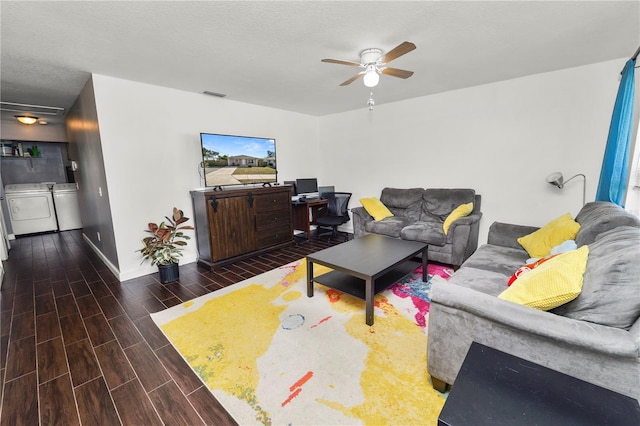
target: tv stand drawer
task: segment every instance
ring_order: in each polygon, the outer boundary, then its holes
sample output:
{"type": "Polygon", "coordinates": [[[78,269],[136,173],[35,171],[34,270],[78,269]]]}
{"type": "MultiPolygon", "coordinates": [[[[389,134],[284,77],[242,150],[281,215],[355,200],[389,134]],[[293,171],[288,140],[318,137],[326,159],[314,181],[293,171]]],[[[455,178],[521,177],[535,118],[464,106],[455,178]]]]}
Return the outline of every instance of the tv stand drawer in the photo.
{"type": "Polygon", "coordinates": [[[261,231],[266,229],[284,225],[285,226],[289,226],[291,219],[291,211],[288,209],[280,209],[278,210],[268,211],[262,212],[258,212],[256,216],[256,230],[260,232],[261,231]]]}
{"type": "Polygon", "coordinates": [[[264,231],[259,231],[257,234],[257,242],[258,248],[261,248],[273,245],[278,244],[291,240],[292,236],[292,232],[288,224],[285,224],[278,227],[269,229],[264,231]]]}
{"type": "Polygon", "coordinates": [[[257,194],[255,198],[256,204],[256,209],[257,215],[261,215],[263,213],[268,211],[283,210],[291,210],[291,198],[289,191],[284,191],[282,192],[278,192],[266,194],[257,194]]]}

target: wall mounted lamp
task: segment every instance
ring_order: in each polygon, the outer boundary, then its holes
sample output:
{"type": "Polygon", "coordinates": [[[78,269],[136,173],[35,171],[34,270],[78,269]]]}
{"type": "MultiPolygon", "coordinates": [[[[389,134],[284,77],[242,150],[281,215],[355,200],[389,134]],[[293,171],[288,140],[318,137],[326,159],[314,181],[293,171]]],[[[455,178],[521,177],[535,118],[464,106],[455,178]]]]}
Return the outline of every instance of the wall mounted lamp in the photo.
{"type": "Polygon", "coordinates": [[[583,174],[577,174],[573,176],[565,181],[561,172],[555,172],[550,174],[546,177],[546,181],[550,184],[555,186],[563,190],[564,185],[573,179],[579,176],[583,178],[583,207],[586,203],[586,176],[583,174]]]}
{"type": "Polygon", "coordinates": [[[20,123],[30,125],[37,123],[38,117],[16,115],[15,117],[20,123]]]}

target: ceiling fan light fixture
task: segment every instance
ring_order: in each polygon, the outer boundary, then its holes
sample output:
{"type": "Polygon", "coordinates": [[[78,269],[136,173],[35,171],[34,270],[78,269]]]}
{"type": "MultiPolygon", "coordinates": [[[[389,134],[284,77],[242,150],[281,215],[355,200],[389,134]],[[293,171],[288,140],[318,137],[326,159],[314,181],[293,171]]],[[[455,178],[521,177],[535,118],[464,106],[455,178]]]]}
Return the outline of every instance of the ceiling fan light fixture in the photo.
{"type": "Polygon", "coordinates": [[[368,65],[363,80],[365,86],[370,88],[374,87],[378,84],[379,80],[379,75],[376,69],[375,65],[368,65]]]}
{"type": "Polygon", "coordinates": [[[15,117],[20,123],[28,125],[31,125],[36,123],[38,119],[38,117],[25,116],[21,115],[16,115],[15,117]]]}

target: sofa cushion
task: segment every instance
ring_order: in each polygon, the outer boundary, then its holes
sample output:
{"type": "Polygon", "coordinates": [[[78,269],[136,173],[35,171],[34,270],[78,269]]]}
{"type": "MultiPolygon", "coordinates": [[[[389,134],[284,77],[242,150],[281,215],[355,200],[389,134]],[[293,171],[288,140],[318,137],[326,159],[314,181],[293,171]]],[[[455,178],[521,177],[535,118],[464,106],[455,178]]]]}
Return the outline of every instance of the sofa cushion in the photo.
{"type": "Polygon", "coordinates": [[[582,293],[575,300],[555,309],[554,313],[578,320],[582,320],[613,327],[629,329],[640,315],[640,228],[624,226],[605,232],[594,243],[589,245],[590,251],[585,273],[582,293]]]}
{"type": "Polygon", "coordinates": [[[580,225],[573,219],[569,213],[567,213],[551,221],[536,231],[532,233],[517,239],[517,240],[532,258],[539,258],[547,256],[550,252],[552,248],[562,243],[567,240],[573,240],[580,229],[580,225]]]}
{"type": "Polygon", "coordinates": [[[377,221],[369,222],[365,224],[365,230],[371,233],[375,233],[392,237],[399,238],[402,229],[413,222],[410,218],[399,216],[393,216],[377,221]]]}
{"type": "Polygon", "coordinates": [[[400,238],[407,240],[424,242],[430,245],[443,246],[446,244],[446,236],[443,230],[442,225],[438,222],[425,222],[420,221],[407,226],[402,229],[400,233],[400,238]]]}
{"type": "Polygon", "coordinates": [[[376,220],[381,220],[385,218],[393,216],[393,215],[385,205],[379,200],[375,197],[371,197],[367,198],[362,198],[359,200],[362,205],[369,215],[370,215],[376,220]]]}
{"type": "Polygon", "coordinates": [[[579,247],[583,245],[593,243],[600,234],[620,226],[627,226],[640,227],[640,218],[627,212],[622,208],[615,204],[608,202],[597,201],[588,203],[583,207],[576,217],[576,221],[582,226],[576,237],[576,242],[579,247]]]}
{"type": "Polygon", "coordinates": [[[523,249],[519,249],[489,244],[485,244],[478,248],[475,253],[464,262],[462,266],[472,268],[492,271],[503,275],[504,288],[506,288],[509,277],[520,267],[524,264],[528,258],[528,254],[523,249]]]}
{"type": "Polygon", "coordinates": [[[452,277],[448,280],[447,285],[458,285],[478,291],[493,296],[497,296],[507,288],[505,275],[494,271],[463,266],[454,273],[452,277]]]}
{"type": "Polygon", "coordinates": [[[541,310],[550,310],[566,303],[574,299],[580,294],[583,284],[583,276],[585,271],[589,250],[588,245],[581,248],[557,255],[530,271],[524,274],[507,289],[498,296],[499,298],[541,310]]]}
{"type": "Polygon", "coordinates": [[[395,216],[401,216],[410,218],[412,222],[416,221],[420,218],[422,205],[422,200],[424,189],[420,188],[401,189],[395,188],[384,188],[381,193],[380,200],[395,216]]]}
{"type": "Polygon", "coordinates": [[[429,221],[424,217],[436,218],[443,222],[452,211],[460,205],[474,202],[475,194],[475,190],[471,189],[455,189],[429,188],[424,191],[423,198],[424,198],[421,221],[429,221]]]}

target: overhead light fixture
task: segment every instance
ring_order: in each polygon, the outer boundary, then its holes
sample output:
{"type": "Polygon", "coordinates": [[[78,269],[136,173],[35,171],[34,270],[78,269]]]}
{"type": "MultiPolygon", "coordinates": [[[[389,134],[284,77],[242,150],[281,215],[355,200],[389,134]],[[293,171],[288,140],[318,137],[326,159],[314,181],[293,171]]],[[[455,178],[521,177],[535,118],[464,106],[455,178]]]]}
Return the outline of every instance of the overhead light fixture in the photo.
{"type": "Polygon", "coordinates": [[[547,175],[546,181],[550,184],[555,186],[560,189],[563,189],[565,184],[575,178],[579,176],[583,178],[583,207],[586,203],[586,176],[583,174],[577,174],[573,176],[565,181],[561,172],[555,172],[547,175]]]}
{"type": "Polygon", "coordinates": [[[367,68],[363,79],[365,87],[374,87],[378,84],[379,80],[379,75],[374,64],[371,64],[367,66],[367,68]]]}
{"type": "Polygon", "coordinates": [[[20,123],[28,125],[31,125],[36,123],[38,119],[38,117],[24,116],[20,115],[16,115],[15,117],[20,123]]]}

